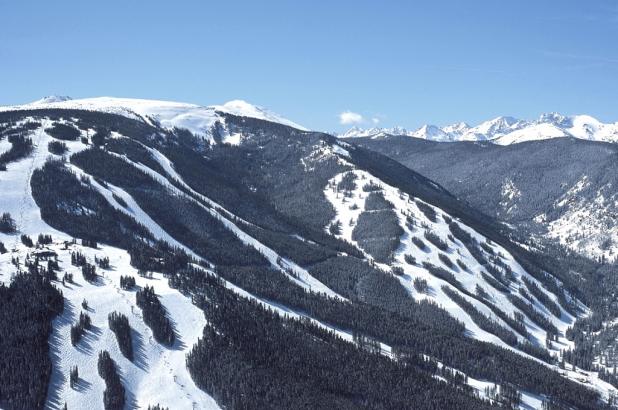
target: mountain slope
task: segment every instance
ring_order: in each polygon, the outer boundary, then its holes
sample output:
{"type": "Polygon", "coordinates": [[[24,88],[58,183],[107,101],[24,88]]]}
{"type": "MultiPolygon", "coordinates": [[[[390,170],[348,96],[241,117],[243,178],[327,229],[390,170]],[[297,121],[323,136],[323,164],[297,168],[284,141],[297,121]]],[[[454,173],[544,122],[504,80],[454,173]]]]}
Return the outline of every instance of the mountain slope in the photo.
{"type": "Polygon", "coordinates": [[[0,189],[7,180],[12,194],[0,199],[0,210],[9,209],[20,232],[0,235],[10,252],[2,256],[2,281],[10,282],[13,257],[36,259],[34,252],[18,235],[52,234],[53,240],[46,247],[58,255],[59,270],[85,276],[74,286],[58,277],[51,282],[65,291],[65,311],[54,324],[53,365],[50,406],[58,408],[67,399],[77,408],[100,405],[104,382],[94,374],[96,349],[106,348],[120,370],[127,399],[145,407],[150,404],[174,405],[174,397],[185,397],[201,406],[243,407],[255,403],[284,407],[399,408],[403,405],[481,408],[520,394],[522,406],[538,407],[544,399],[583,408],[598,408],[614,389],[594,372],[558,365],[562,353],[575,347],[566,332],[587,310],[578,299],[577,281],[564,272],[552,272],[534,256],[510,241],[495,222],[459,200],[437,184],[386,157],[320,133],[308,132],[274,122],[215,110],[217,120],[197,135],[129,112],[121,104],[117,111],[20,107],[0,113],[4,133],[32,139],[31,151],[7,163],[0,175],[0,189]],[[178,336],[170,348],[157,341],[144,347],[146,358],[163,351],[163,359],[125,360],[104,320],[112,310],[126,313],[139,341],[156,330],[133,312],[137,309],[124,289],[118,289],[119,274],[136,274],[138,290],[152,283],[178,336]],[[90,295],[93,306],[92,320],[101,333],[87,332],[83,343],[72,347],[67,322],[76,320],[78,298],[90,295]],[[108,254],[112,270],[100,268],[94,281],[72,266],[71,251],[83,253],[89,265],[108,254]],[[74,391],[60,375],[77,361],[91,387],[74,391]],[[162,367],[176,377],[176,386],[158,373],[162,367]],[[495,394],[484,388],[498,381],[502,387],[495,394]],[[73,236],[86,240],[81,244],[63,243],[73,236]],[[66,153],[55,153],[58,141],[64,141],[66,153]],[[240,137],[227,144],[221,132],[240,137]],[[195,344],[196,329],[204,324],[199,343],[195,344]],[[186,367],[180,365],[180,358],[190,350],[186,367]],[[194,384],[206,393],[198,392],[186,378],[187,369],[194,384]],[[190,301],[205,313],[200,318],[190,301]],[[479,401],[473,392],[494,402],[479,401]],[[192,312],[179,319],[180,310],[192,312]],[[97,251],[87,248],[97,241],[97,251]]]}
{"type": "Polygon", "coordinates": [[[358,143],[387,155],[441,183],[451,191],[486,214],[552,240],[556,240],[574,251],[593,257],[614,260],[618,254],[618,228],[615,223],[616,200],[614,191],[618,150],[612,145],[590,142],[569,138],[527,143],[504,147],[488,144],[441,144],[401,137],[393,137],[381,140],[361,139],[358,143]]]}

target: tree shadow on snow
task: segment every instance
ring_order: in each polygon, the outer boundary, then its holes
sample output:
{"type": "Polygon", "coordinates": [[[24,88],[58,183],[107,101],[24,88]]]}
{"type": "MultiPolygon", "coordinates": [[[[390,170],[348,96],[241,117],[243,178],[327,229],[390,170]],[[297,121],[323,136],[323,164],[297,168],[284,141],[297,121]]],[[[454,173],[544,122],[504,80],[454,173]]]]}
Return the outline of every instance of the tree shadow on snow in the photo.
{"type": "Polygon", "coordinates": [[[61,335],[65,327],[70,327],[75,320],[76,313],[74,305],[66,297],[64,300],[64,309],[62,314],[53,321],[53,330],[49,340],[49,354],[52,364],[52,371],[49,383],[47,399],[48,407],[52,409],[61,409],[64,404],[64,400],[60,397],[60,393],[63,387],[68,381],[66,376],[60,367],[61,360],[60,353],[63,347],[66,342],[61,335]]]}
{"type": "Polygon", "coordinates": [[[80,377],[74,386],[74,390],[81,393],[88,391],[91,388],[92,384],[86,380],[80,377]]]}
{"type": "Polygon", "coordinates": [[[148,363],[143,336],[132,327],[131,331],[133,346],[134,358],[133,362],[137,367],[145,372],[149,371],[148,370],[148,363]]]}
{"type": "Polygon", "coordinates": [[[102,330],[98,327],[94,325],[91,325],[91,329],[85,331],[80,340],[75,347],[79,352],[89,355],[93,355],[94,351],[92,345],[100,336],[102,334],[102,330]]]}

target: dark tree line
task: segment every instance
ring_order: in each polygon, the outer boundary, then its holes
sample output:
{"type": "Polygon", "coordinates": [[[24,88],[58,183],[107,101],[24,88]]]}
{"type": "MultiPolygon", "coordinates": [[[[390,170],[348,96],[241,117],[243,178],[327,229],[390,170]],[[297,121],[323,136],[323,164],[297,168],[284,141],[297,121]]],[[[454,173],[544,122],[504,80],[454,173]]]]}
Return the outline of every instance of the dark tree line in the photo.
{"type": "Polygon", "coordinates": [[[48,340],[52,330],[51,322],[63,309],[64,303],[62,294],[43,275],[28,273],[15,274],[10,286],[0,285],[0,353],[0,407],[8,409],[21,410],[42,409],[44,405],[52,366],[50,358],[48,340]]]}

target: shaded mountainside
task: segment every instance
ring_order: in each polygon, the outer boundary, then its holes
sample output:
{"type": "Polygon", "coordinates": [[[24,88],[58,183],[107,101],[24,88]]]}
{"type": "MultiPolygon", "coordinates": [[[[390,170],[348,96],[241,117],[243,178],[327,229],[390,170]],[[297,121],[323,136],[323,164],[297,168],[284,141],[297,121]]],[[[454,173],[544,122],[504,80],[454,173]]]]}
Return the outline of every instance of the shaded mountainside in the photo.
{"type": "Polygon", "coordinates": [[[105,402],[166,405],[190,398],[205,408],[402,408],[481,408],[499,405],[603,408],[616,390],[593,362],[597,358],[578,351],[570,330],[591,304],[584,282],[593,280],[592,274],[573,275],[550,256],[529,252],[511,241],[498,223],[426,177],[379,153],[342,142],[327,134],[305,131],[278,123],[220,112],[206,135],[196,135],[185,129],[167,128],[155,120],[104,112],[57,108],[0,112],[3,136],[14,132],[32,140],[32,150],[11,158],[0,175],[0,189],[7,193],[0,201],[0,210],[13,214],[17,232],[0,233],[8,252],[0,256],[1,279],[5,284],[21,265],[10,262],[15,257],[35,259],[33,245],[17,236],[47,234],[38,245],[55,253],[59,265],[54,284],[65,291],[69,307],[54,324],[53,369],[49,407],[85,408],[105,402]],[[81,389],[61,373],[78,364],[91,387],[81,389]],[[580,368],[563,361],[567,354],[580,368]],[[82,304],[80,295],[89,295],[90,303],[82,304]],[[97,354],[102,358],[97,375],[97,354]]]}
{"type": "Polygon", "coordinates": [[[436,181],[475,208],[496,219],[558,241],[573,250],[592,257],[613,260],[618,254],[617,193],[615,188],[618,183],[618,147],[612,144],[591,142],[570,138],[564,138],[535,142],[528,142],[504,147],[486,143],[458,143],[442,144],[399,136],[382,139],[357,139],[356,143],[386,155],[436,181]]]}

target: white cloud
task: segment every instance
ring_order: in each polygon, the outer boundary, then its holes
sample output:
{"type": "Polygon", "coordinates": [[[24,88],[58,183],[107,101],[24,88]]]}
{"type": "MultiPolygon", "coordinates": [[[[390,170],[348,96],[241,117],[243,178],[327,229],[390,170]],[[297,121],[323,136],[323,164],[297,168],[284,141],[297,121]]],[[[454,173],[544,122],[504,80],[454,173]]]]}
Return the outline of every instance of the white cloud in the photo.
{"type": "Polygon", "coordinates": [[[373,117],[371,120],[371,122],[375,125],[379,124],[380,123],[380,119],[376,117],[373,117]]]}
{"type": "Polygon", "coordinates": [[[345,111],[339,114],[339,118],[340,124],[344,125],[357,124],[361,123],[365,120],[364,119],[362,115],[354,112],[349,111],[345,111]]]}

